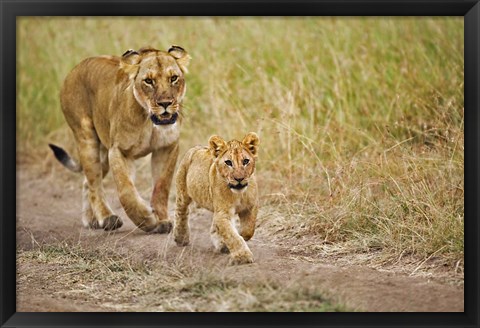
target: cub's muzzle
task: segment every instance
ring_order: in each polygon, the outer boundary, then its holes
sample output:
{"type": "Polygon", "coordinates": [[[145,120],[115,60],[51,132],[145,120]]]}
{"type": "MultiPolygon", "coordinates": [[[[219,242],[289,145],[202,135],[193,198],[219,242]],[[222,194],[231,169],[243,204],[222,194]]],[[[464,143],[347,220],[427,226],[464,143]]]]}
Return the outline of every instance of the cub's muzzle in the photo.
{"type": "Polygon", "coordinates": [[[235,185],[230,183],[229,182],[228,186],[230,189],[241,190],[249,185],[248,184],[248,183],[243,184],[239,183],[235,185]]]}

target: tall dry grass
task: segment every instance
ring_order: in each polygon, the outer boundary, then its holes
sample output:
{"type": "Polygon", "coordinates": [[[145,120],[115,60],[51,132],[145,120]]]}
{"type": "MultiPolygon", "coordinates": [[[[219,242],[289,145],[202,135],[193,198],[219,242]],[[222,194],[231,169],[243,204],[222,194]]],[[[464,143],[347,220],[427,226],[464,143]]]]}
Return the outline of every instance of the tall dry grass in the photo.
{"type": "Polygon", "coordinates": [[[211,134],[219,134],[227,138],[239,138],[249,131],[256,131],[261,139],[258,173],[265,215],[259,220],[273,231],[282,231],[282,236],[309,236],[319,243],[343,245],[350,251],[381,250],[388,258],[407,253],[425,257],[436,255],[455,261],[463,259],[463,165],[464,161],[463,22],[462,18],[219,18],[215,17],[181,18],[24,18],[18,19],[17,86],[17,146],[19,153],[46,153],[46,141],[54,141],[66,128],[59,106],[58,92],[63,79],[71,68],[83,58],[100,54],[121,54],[127,49],[149,45],[165,49],[172,44],[182,45],[192,56],[184,113],[186,118],[182,133],[182,150],[206,141],[211,134]]]}

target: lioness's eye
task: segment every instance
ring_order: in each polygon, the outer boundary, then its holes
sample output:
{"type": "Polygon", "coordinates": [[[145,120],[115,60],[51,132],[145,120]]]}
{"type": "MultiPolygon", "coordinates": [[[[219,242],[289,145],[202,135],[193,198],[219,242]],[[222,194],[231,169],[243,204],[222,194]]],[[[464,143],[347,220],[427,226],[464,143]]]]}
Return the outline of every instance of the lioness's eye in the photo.
{"type": "Polygon", "coordinates": [[[249,159],[244,159],[243,161],[243,165],[247,165],[249,163],[249,159]]]}
{"type": "Polygon", "coordinates": [[[170,78],[171,83],[173,83],[177,81],[178,80],[178,76],[174,75],[170,78]]]}
{"type": "Polygon", "coordinates": [[[149,78],[148,78],[143,81],[148,84],[153,84],[153,80],[149,78]]]}
{"type": "Polygon", "coordinates": [[[226,160],[225,163],[226,165],[232,167],[230,166],[234,166],[233,165],[232,161],[228,160],[226,160]]]}

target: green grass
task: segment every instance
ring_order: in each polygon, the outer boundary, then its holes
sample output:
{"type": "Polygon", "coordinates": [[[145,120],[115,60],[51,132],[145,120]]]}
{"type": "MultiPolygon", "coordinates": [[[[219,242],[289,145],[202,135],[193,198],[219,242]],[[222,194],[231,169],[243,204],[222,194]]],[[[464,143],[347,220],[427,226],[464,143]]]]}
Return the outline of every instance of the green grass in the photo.
{"type": "Polygon", "coordinates": [[[463,259],[463,162],[464,139],[463,54],[463,18],[211,18],[20,18],[18,22],[17,93],[17,147],[19,152],[47,152],[46,142],[67,142],[58,137],[66,128],[59,106],[58,96],[62,81],[71,68],[83,58],[100,54],[121,54],[127,49],[150,45],[164,50],[174,43],[183,46],[192,56],[184,111],[186,119],[182,132],[182,150],[206,141],[211,134],[218,134],[228,138],[241,138],[247,131],[256,131],[262,139],[258,167],[262,207],[279,210],[280,215],[263,219],[275,232],[280,225],[287,236],[310,235],[322,241],[347,245],[352,252],[378,248],[392,258],[406,252],[425,258],[433,254],[457,261],[463,259]]]}

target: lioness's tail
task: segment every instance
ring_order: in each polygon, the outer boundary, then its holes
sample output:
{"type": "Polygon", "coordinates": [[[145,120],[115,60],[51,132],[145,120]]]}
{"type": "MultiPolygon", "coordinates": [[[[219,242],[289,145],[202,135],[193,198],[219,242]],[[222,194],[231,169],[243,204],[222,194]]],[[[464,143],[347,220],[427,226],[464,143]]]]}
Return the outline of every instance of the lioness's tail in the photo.
{"type": "Polygon", "coordinates": [[[82,168],[81,164],[72,159],[65,150],[55,145],[51,144],[49,144],[49,146],[52,150],[57,160],[63,165],[70,170],[74,172],[81,172],[82,168]]]}

